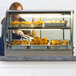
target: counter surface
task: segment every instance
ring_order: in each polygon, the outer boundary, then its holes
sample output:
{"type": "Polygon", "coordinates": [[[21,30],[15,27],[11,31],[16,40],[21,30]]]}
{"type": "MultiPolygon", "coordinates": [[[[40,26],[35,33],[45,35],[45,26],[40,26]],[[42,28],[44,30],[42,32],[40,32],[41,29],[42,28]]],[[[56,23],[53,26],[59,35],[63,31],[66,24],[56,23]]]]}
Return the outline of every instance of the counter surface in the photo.
{"type": "Polygon", "coordinates": [[[76,56],[0,56],[0,61],[76,61],[76,56]]]}

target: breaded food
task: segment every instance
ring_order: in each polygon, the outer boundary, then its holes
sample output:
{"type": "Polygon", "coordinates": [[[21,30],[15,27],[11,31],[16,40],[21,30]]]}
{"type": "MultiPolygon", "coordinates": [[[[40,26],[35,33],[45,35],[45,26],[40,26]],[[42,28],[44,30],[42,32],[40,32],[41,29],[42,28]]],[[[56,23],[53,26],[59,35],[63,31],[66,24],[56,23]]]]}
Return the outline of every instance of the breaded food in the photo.
{"type": "Polygon", "coordinates": [[[19,21],[11,21],[10,24],[12,27],[18,27],[20,23],[19,21]]]}
{"type": "Polygon", "coordinates": [[[20,22],[19,28],[20,27],[30,27],[32,23],[33,22],[29,22],[24,21],[20,22]]]}
{"type": "Polygon", "coordinates": [[[31,39],[33,40],[29,43],[32,45],[47,45],[49,41],[48,42],[47,38],[42,38],[41,40],[41,38],[37,36],[38,37],[34,37],[34,39],[31,39]]]}
{"type": "Polygon", "coordinates": [[[12,45],[26,45],[30,42],[29,41],[25,40],[20,41],[18,40],[13,40],[13,41],[9,43],[12,45]]]}
{"type": "Polygon", "coordinates": [[[51,40],[50,44],[53,45],[68,45],[68,41],[66,40],[51,40]]]}
{"type": "Polygon", "coordinates": [[[21,40],[21,45],[27,45],[29,42],[30,41],[24,40],[22,42],[21,40]]]}
{"type": "Polygon", "coordinates": [[[35,21],[37,22],[33,22],[34,27],[42,27],[43,25],[43,21],[35,21]]]}

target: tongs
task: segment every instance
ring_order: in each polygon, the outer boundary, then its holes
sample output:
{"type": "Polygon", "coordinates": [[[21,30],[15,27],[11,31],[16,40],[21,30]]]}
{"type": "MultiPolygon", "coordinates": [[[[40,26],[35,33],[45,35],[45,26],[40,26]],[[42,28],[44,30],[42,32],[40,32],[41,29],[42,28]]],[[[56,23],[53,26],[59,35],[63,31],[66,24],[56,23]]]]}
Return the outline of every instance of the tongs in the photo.
{"type": "Polygon", "coordinates": [[[26,35],[22,36],[21,35],[21,40],[26,40],[31,41],[29,40],[33,39],[33,37],[26,35]]]}
{"type": "Polygon", "coordinates": [[[28,40],[29,41],[30,40],[30,36],[26,35],[22,36],[21,35],[21,40],[28,40]]]}

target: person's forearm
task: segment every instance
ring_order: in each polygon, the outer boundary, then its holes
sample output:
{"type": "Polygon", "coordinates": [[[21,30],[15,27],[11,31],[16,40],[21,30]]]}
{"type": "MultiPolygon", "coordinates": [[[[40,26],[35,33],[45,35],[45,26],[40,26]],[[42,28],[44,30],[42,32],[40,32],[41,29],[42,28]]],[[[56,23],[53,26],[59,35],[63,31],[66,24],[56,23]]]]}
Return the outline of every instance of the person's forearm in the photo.
{"type": "Polygon", "coordinates": [[[25,35],[22,31],[18,30],[15,30],[12,32],[20,36],[24,36],[25,35]]]}

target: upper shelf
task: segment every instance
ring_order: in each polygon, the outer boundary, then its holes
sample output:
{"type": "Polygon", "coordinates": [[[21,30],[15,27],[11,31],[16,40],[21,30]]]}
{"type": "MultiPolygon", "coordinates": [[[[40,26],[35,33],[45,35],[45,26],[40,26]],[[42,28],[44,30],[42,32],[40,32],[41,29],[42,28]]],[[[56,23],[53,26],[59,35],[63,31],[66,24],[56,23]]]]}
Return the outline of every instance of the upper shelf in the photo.
{"type": "Polygon", "coordinates": [[[42,29],[40,30],[45,29],[70,29],[70,27],[8,27],[8,29],[42,29]]]}
{"type": "Polygon", "coordinates": [[[67,14],[71,14],[71,11],[74,12],[74,10],[55,10],[47,11],[49,10],[43,11],[45,10],[40,11],[38,10],[32,11],[20,10],[22,11],[18,10],[20,11],[15,10],[17,11],[13,10],[7,10],[7,13],[13,14],[14,13],[21,13],[19,14],[24,13],[60,13],[65,14],[63,13],[67,14]]]}

